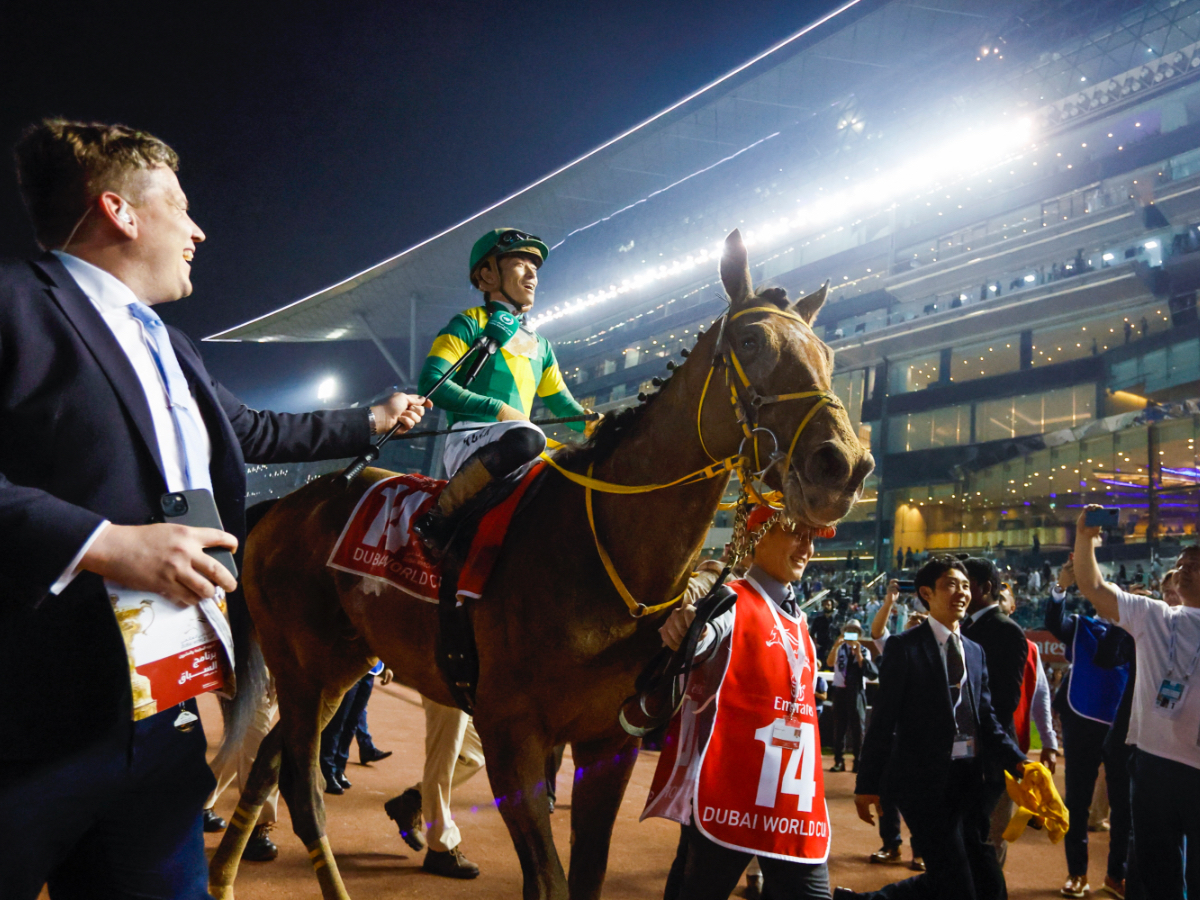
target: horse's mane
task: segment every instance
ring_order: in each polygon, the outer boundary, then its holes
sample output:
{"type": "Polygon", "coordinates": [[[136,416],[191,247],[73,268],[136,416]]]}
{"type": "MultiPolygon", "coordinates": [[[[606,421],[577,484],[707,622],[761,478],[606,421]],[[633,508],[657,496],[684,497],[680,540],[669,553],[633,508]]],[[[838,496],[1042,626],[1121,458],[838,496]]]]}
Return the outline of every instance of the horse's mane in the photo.
{"type": "MultiPolygon", "coordinates": [[[[607,414],[589,440],[585,443],[569,449],[564,455],[566,460],[600,464],[612,454],[623,439],[634,431],[644,415],[661,394],[661,389],[669,380],[669,376],[660,387],[646,393],[645,399],[616,413],[607,414]]],[[[772,303],[785,310],[788,305],[787,291],[781,287],[768,287],[760,290],[754,294],[754,300],[772,303]]]]}

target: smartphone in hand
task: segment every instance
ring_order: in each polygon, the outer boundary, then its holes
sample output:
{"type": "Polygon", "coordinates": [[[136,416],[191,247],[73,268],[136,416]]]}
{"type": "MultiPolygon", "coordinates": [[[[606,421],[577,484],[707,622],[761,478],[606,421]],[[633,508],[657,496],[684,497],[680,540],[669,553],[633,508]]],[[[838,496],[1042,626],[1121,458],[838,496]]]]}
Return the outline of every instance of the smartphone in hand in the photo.
{"type": "MultiPolygon", "coordinates": [[[[164,493],[160,499],[164,521],[194,527],[224,530],[213,496],[208,490],[201,489],[164,493]]],[[[227,568],[234,578],[238,578],[238,571],[231,552],[225,547],[208,547],[204,552],[227,568]]]]}
{"type": "Polygon", "coordinates": [[[1088,509],[1085,514],[1085,525],[1089,527],[1097,527],[1110,528],[1119,526],[1119,508],[1097,508],[1095,509],[1088,509]]]}

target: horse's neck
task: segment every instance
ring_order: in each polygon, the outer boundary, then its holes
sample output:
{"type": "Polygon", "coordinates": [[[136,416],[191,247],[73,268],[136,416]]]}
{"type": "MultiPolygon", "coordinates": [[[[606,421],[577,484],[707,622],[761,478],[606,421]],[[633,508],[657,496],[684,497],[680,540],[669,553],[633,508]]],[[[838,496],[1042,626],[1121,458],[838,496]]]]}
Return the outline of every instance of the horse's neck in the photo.
{"type": "MultiPolygon", "coordinates": [[[[594,495],[598,518],[607,524],[604,538],[622,578],[638,600],[649,605],[686,581],[688,565],[701,546],[729,478],[724,475],[691,484],[638,495],[594,495]]],[[[636,425],[595,473],[603,480],[626,485],[671,482],[712,463],[701,443],[696,419],[711,355],[710,341],[701,341],[693,357],[670,379],[636,425]]],[[[736,452],[732,412],[722,412],[719,416],[706,412],[704,441],[709,451],[722,457],[736,452]]],[[[724,381],[714,376],[705,410],[712,411],[724,389],[724,381]]]]}

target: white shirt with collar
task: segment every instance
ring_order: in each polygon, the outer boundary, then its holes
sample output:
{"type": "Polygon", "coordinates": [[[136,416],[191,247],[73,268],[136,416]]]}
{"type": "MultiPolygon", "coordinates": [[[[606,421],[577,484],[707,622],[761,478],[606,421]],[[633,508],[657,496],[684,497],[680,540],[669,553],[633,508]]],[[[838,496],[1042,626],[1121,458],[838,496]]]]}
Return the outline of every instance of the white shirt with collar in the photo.
{"type": "MultiPolygon", "coordinates": [[[[184,458],[165,385],[149,348],[149,338],[142,323],[134,318],[128,307],[139,300],[128,286],[110,273],[73,255],[59,251],[52,251],[103,319],[129,361],[143,390],[150,412],[168,491],[186,490],[184,458]]],[[[105,521],[98,526],[51,588],[52,593],[59,594],[78,574],[80,561],[109,522],[105,521]]],[[[211,458],[211,444],[201,416],[194,417],[200,427],[206,458],[211,458]]],[[[189,394],[190,403],[197,409],[195,398],[189,394]]]]}
{"type": "Polygon", "coordinates": [[[956,641],[960,656],[963,660],[964,668],[966,664],[965,651],[963,646],[960,632],[950,630],[931,615],[926,620],[930,625],[939,648],[941,658],[948,677],[948,667],[946,661],[946,645],[952,638],[956,641]]]}

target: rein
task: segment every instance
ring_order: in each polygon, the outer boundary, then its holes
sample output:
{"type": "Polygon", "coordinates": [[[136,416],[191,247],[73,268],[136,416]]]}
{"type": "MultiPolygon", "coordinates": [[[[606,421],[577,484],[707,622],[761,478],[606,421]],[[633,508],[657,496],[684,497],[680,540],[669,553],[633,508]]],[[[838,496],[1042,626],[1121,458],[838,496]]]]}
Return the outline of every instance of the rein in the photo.
{"type": "Polygon", "coordinates": [[[721,315],[717,350],[710,365],[699,400],[697,416],[697,430],[701,448],[713,463],[665,484],[621,485],[592,478],[594,463],[589,466],[586,476],[567,470],[544,451],[541,456],[551,467],[570,481],[584,487],[587,517],[599,557],[613,585],[634,618],[639,618],[672,607],[683,597],[685,592],[664,603],[648,606],[637,601],[625,586],[598,535],[594,520],[592,492],[625,495],[644,494],[672,487],[696,484],[732,472],[743,486],[743,493],[765,502],[752,485],[775,463],[782,460],[786,472],[801,434],[820,410],[826,407],[843,408],[839,399],[830,391],[816,390],[773,395],[760,395],[749,380],[732,348],[721,349],[726,324],[750,313],[761,312],[791,318],[809,328],[801,317],[789,311],[771,307],[752,307],[731,315],[721,315]],[[719,460],[708,451],[703,438],[701,420],[708,387],[719,362],[724,370],[734,413],[744,437],[737,453],[719,460]],[[774,433],[758,424],[758,412],[762,407],[780,402],[816,398],[815,402],[799,424],[785,456],[779,453],[780,445],[774,433]],[[758,441],[760,431],[770,435],[775,449],[764,467],[761,463],[758,441]],[[750,469],[752,460],[741,452],[747,441],[752,444],[754,469],[750,469]],[[730,379],[730,371],[736,372],[741,388],[730,379]]]}

